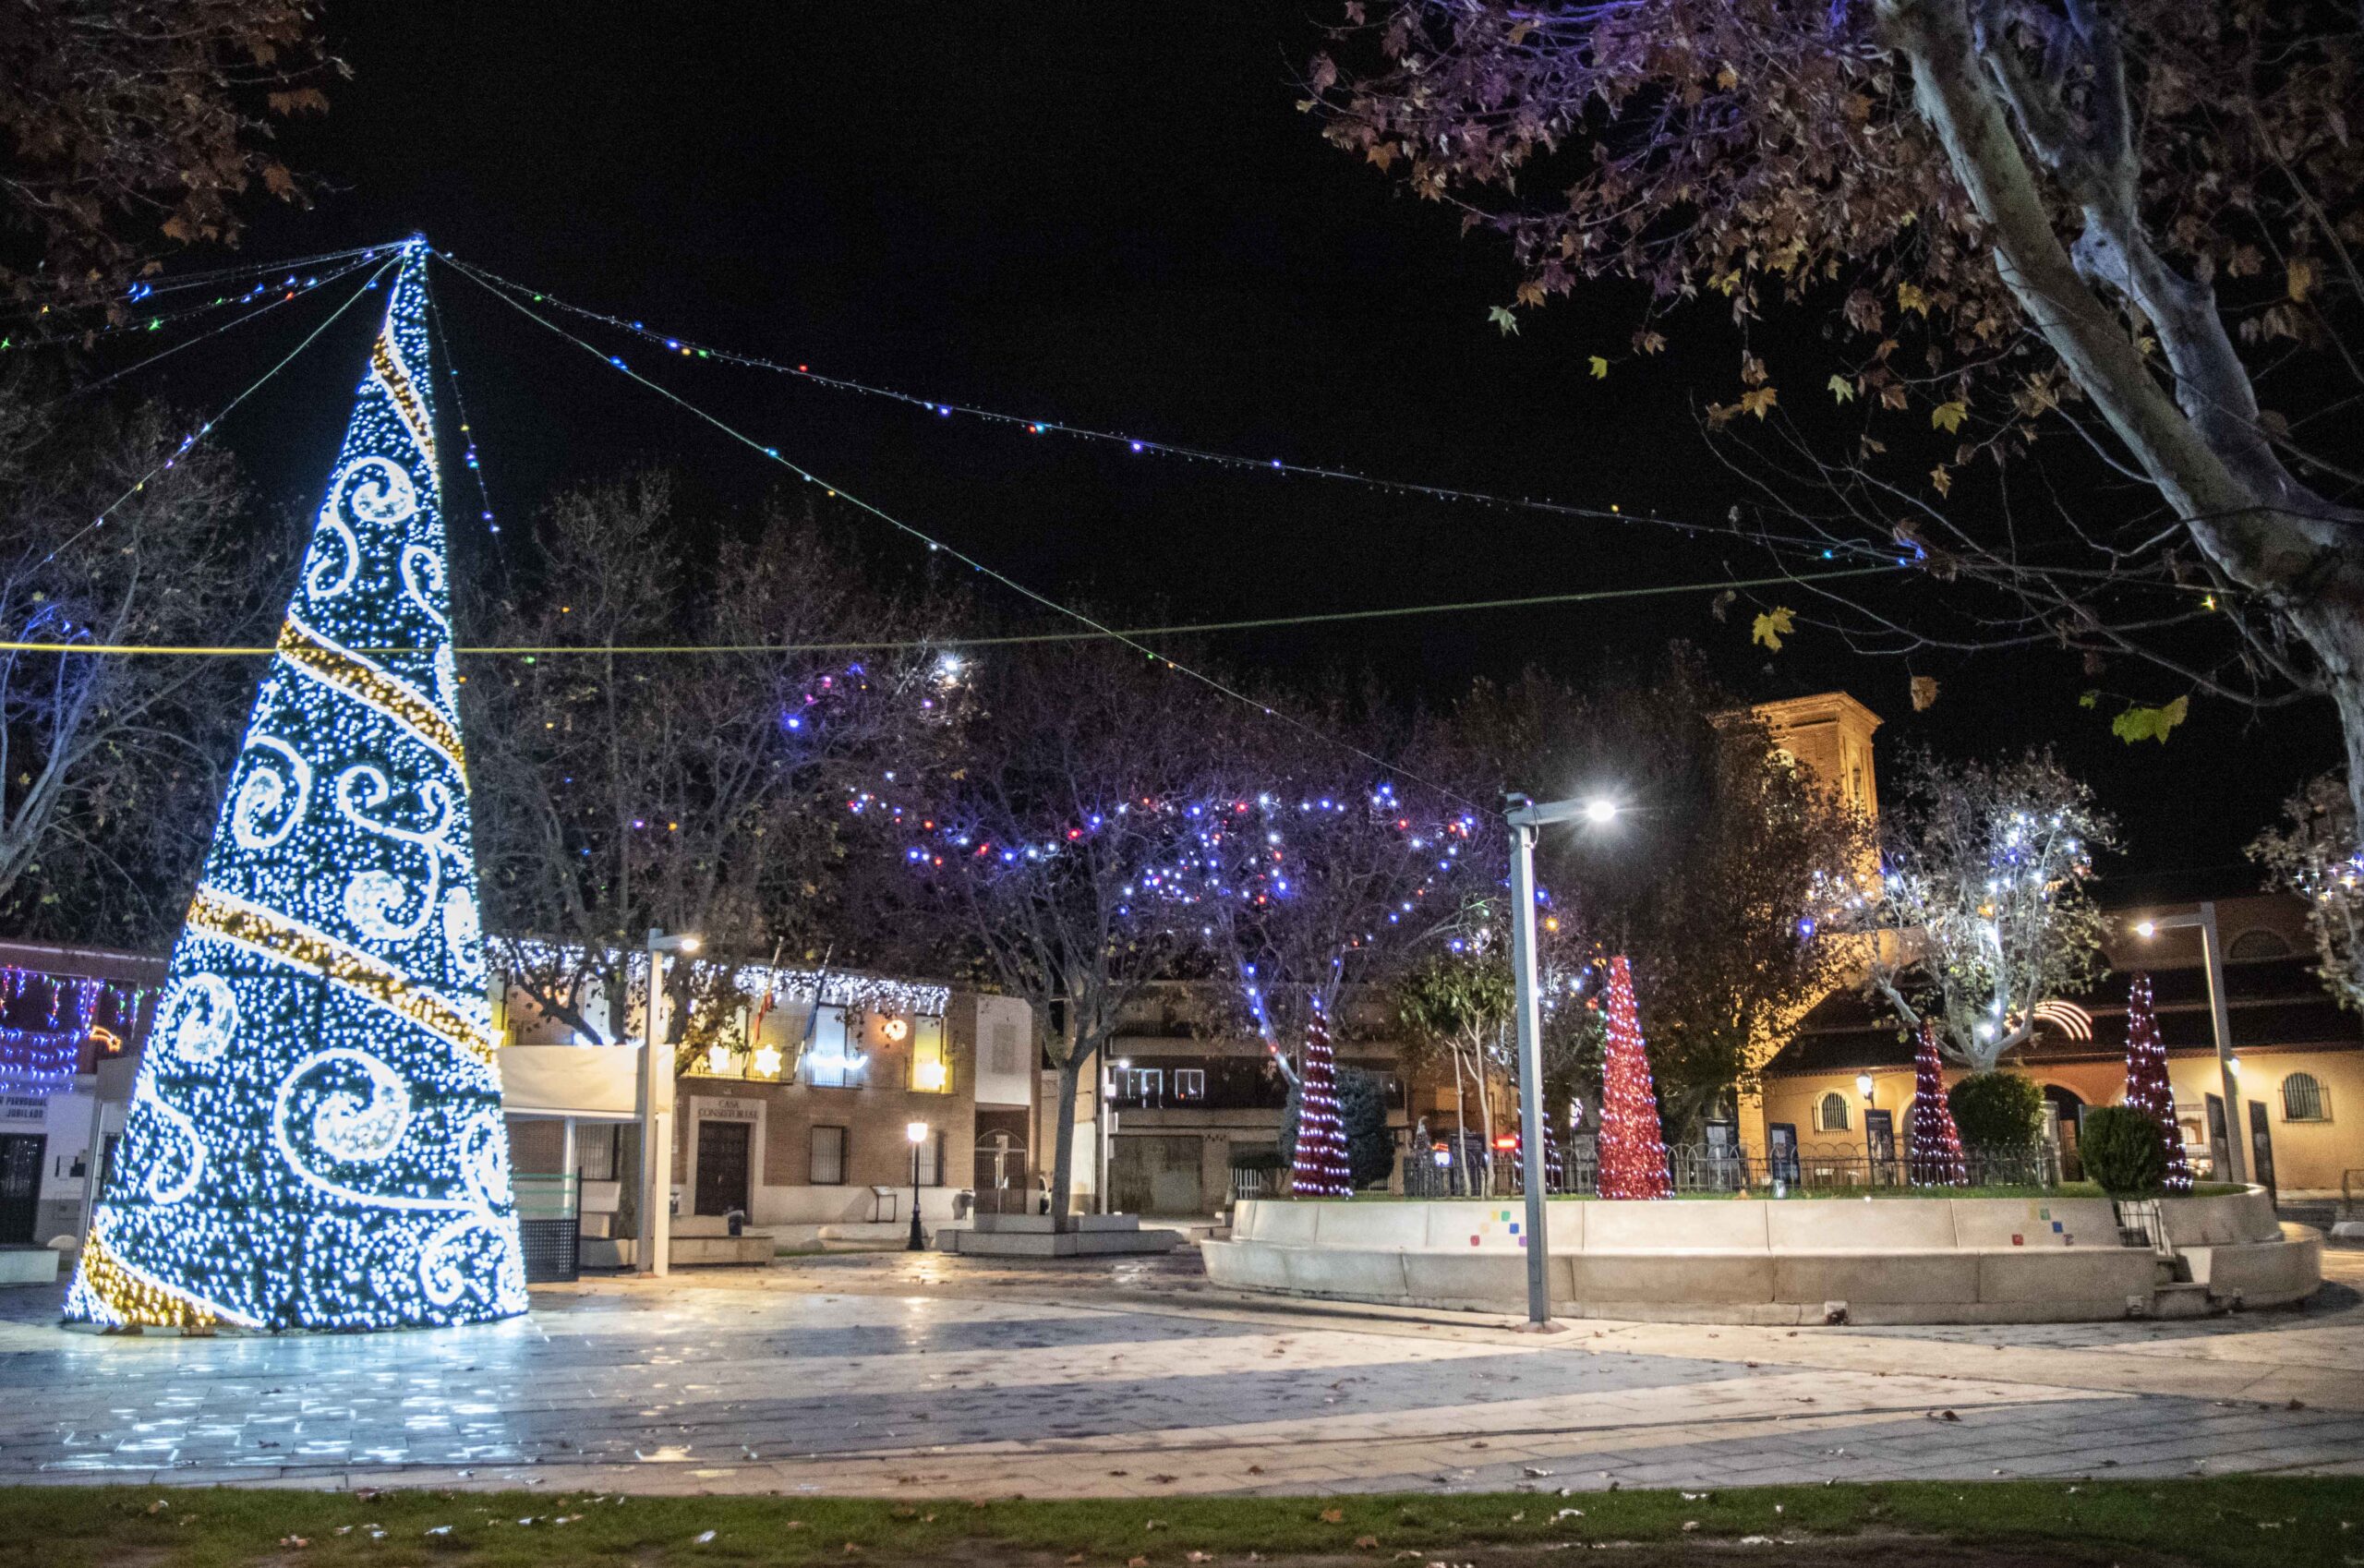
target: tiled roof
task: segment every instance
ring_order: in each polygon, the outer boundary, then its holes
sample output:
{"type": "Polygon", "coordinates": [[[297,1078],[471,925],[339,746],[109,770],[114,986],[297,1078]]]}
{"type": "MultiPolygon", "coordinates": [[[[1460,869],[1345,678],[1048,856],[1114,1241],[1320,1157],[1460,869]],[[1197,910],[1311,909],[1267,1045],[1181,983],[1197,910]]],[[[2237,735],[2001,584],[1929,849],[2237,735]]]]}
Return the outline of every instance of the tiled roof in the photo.
{"type": "MultiPolygon", "coordinates": [[[[2309,957],[2225,964],[2232,1042],[2236,1051],[2288,1048],[2364,1050],[2364,1019],[2339,1007],[2313,973],[2309,957]]],[[[1911,1065],[1914,1050],[1892,1015],[1852,990],[1827,997],[1802,1022],[1793,1037],[1765,1068],[1767,1076],[1822,1074],[1911,1065]]],[[[2093,1015],[2093,1040],[2080,1042],[2049,1022],[2040,1023],[2034,1040],[2010,1053],[2012,1062],[2123,1059],[2129,976],[2113,973],[2088,994],[2068,998],[2093,1015]]],[[[2171,1055],[2212,1052],[2213,1043],[2203,971],[2195,966],[2152,971],[2155,1007],[2163,1041],[2171,1055]]]]}

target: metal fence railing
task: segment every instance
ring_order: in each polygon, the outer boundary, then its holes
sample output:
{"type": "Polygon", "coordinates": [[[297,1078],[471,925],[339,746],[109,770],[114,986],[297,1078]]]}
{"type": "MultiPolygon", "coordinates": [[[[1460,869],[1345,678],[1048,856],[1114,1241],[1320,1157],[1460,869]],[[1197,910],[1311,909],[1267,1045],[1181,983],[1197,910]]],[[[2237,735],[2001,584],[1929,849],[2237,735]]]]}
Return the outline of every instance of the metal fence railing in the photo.
{"type": "MultiPolygon", "coordinates": [[[[1803,1146],[1765,1156],[1719,1146],[1677,1145],[1668,1148],[1668,1173],[1676,1193],[1767,1193],[1869,1190],[1943,1184],[1941,1169],[1917,1169],[1901,1155],[1878,1155],[1859,1145],[1830,1147],[1803,1146]]],[[[1519,1196],[1524,1194],[1522,1161],[1513,1152],[1491,1152],[1486,1159],[1453,1160],[1439,1165],[1423,1152],[1404,1163],[1404,1188],[1406,1196],[1424,1198],[1519,1196]]],[[[1965,1154],[1966,1185],[2052,1188],[2061,1180],[2058,1157],[2049,1147],[2031,1147],[1965,1154]]],[[[1564,1152],[1548,1180],[1553,1193],[1589,1194],[1598,1191],[1598,1160],[1589,1149],[1564,1152]]]]}

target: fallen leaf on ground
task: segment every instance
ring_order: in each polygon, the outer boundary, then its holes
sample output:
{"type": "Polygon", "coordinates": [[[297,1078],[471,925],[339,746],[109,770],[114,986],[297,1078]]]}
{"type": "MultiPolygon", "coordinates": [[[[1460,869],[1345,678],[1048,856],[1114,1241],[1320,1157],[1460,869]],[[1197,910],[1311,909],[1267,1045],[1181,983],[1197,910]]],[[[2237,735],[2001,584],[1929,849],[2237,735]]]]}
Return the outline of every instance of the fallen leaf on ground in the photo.
{"type": "Polygon", "coordinates": [[[1321,1522],[1333,1524],[1342,1523],[1344,1516],[1343,1510],[1338,1508],[1329,1508],[1321,1511],[1319,1516],[1321,1522]]]}

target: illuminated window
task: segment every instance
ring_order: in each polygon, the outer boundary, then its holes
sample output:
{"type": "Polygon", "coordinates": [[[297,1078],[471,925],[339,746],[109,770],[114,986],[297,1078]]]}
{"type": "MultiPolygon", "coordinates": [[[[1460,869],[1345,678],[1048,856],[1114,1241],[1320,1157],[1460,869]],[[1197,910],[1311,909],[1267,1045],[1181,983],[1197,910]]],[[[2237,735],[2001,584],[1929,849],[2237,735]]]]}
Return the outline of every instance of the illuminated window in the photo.
{"type": "Polygon", "coordinates": [[[1204,1100],[1206,1092],[1205,1070],[1200,1068],[1176,1068],[1174,1073],[1174,1090],[1176,1100],[1204,1100]]]}
{"type": "Polygon", "coordinates": [[[909,1035],[911,1052],[911,1089],[919,1092],[949,1093],[952,1087],[951,1066],[945,1040],[944,1019],[921,1017],[912,1020],[909,1035]]]}
{"type": "Polygon", "coordinates": [[[1165,1076],[1163,1069],[1144,1067],[1120,1068],[1116,1075],[1116,1089],[1118,1102],[1152,1108],[1163,1103],[1165,1076]]]}
{"type": "Polygon", "coordinates": [[[2281,1083],[2285,1119],[2288,1121],[2326,1121],[2330,1119],[2327,1095],[2319,1080],[2305,1072],[2296,1072],[2286,1077],[2281,1083]]]}
{"type": "Polygon", "coordinates": [[[835,1006],[818,1007],[813,1024],[812,1039],[805,1054],[803,1066],[807,1083],[815,1087],[860,1087],[865,1058],[850,1048],[844,1008],[835,1006]]]}
{"type": "Polygon", "coordinates": [[[1815,1127],[1818,1131],[1846,1131],[1850,1126],[1850,1114],[1848,1101],[1842,1092],[1831,1092],[1822,1096],[1815,1104],[1815,1127]]]}

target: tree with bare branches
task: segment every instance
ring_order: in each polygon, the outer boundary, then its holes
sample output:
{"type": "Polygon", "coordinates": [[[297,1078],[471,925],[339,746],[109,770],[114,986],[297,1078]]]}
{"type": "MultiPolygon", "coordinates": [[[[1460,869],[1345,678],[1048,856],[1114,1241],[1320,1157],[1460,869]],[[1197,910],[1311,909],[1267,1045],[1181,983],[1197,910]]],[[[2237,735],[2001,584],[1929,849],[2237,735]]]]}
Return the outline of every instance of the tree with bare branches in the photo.
{"type": "Polygon", "coordinates": [[[216,449],[187,444],[172,415],[150,404],[124,409],[63,404],[14,378],[0,386],[0,620],[12,642],[92,648],[90,653],[0,649],[0,917],[16,935],[143,946],[165,938],[179,921],[213,823],[223,773],[262,658],[140,657],[100,650],[134,646],[268,645],[293,564],[283,531],[256,519],[229,459],[216,449]]]}
{"type": "Polygon", "coordinates": [[[624,1039],[633,956],[648,927],[704,935],[705,951],[669,967],[669,1035],[685,1051],[735,1017],[742,1001],[733,978],[744,964],[784,954],[798,962],[858,960],[867,905],[847,896],[864,793],[884,771],[923,769],[959,709],[959,686],[927,643],[943,606],[923,595],[900,599],[872,585],[863,565],[806,514],[771,506],[746,535],[683,507],[662,472],[562,494],[538,520],[536,558],[502,599],[475,607],[476,639],[495,647],[566,651],[477,655],[463,661],[480,814],[484,897],[495,958],[540,1009],[591,1040],[624,1039]],[[694,652],[633,652],[688,643],[694,652]]]}
{"type": "Polygon", "coordinates": [[[973,666],[974,708],[960,766],[903,806],[908,880],[901,922],[907,938],[942,955],[965,950],[976,979],[1031,1004],[1046,1060],[1059,1075],[1050,1206],[1061,1227],[1071,1224],[1074,1118],[1083,1076],[1093,1069],[1128,1007],[1161,979],[1205,979],[1218,971],[1208,956],[1218,892],[1210,882],[1200,834],[1253,790],[1249,730],[1268,720],[1169,666],[1112,643],[1079,642],[992,654],[973,666]]]}

